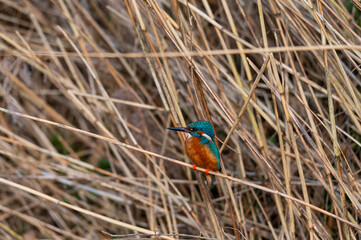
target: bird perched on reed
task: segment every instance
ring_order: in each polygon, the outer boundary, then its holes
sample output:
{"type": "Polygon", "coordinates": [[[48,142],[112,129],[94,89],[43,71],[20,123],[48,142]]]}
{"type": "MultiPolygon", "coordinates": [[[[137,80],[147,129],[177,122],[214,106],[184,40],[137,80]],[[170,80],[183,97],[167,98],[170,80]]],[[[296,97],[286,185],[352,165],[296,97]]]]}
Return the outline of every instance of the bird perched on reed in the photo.
{"type": "Polygon", "coordinates": [[[215,171],[221,171],[220,156],[218,148],[214,142],[215,133],[213,127],[211,123],[207,121],[197,121],[192,123],[185,127],[173,127],[167,128],[171,130],[185,132],[188,136],[185,143],[185,147],[186,153],[193,163],[194,163],[193,168],[195,170],[197,166],[206,169],[206,176],[207,182],[209,187],[212,187],[215,180],[215,176],[209,176],[208,173],[210,170],[215,171]]]}

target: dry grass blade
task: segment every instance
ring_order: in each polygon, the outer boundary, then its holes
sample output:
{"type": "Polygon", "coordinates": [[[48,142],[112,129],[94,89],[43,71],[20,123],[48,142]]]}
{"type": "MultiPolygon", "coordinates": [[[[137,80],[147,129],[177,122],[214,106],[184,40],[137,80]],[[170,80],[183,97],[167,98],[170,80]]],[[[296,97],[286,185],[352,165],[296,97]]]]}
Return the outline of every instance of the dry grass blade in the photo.
{"type": "Polygon", "coordinates": [[[359,180],[361,176],[361,25],[359,1],[307,1],[299,0],[203,1],[77,0],[0,0],[0,183],[1,187],[0,220],[0,239],[97,239],[102,238],[229,239],[361,239],[361,188],[359,180]],[[200,119],[212,121],[222,155],[222,172],[210,172],[216,176],[215,187],[210,191],[203,183],[203,168],[197,168],[197,181],[182,147],[184,136],[167,131],[166,127],[184,125],[200,119]]]}

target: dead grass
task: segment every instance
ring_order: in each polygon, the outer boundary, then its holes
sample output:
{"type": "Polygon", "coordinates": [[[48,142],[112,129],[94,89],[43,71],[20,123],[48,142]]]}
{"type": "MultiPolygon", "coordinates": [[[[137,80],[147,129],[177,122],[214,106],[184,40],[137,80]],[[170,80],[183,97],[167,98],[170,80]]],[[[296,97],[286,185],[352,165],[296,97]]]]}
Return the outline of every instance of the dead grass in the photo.
{"type": "Polygon", "coordinates": [[[47,1],[25,0],[0,0],[0,239],[100,239],[105,238],[230,239],[360,239],[361,193],[360,179],[361,171],[361,92],[361,27],[357,1],[323,0],[310,1],[272,0],[234,1],[219,0],[185,1],[137,1],[55,0],[47,1]],[[203,176],[191,170],[192,166],[184,154],[182,143],[184,136],[168,132],[166,127],[184,125],[199,119],[211,121],[216,129],[217,141],[222,153],[222,172],[217,174],[216,187],[210,192],[204,184],[203,176]]]}

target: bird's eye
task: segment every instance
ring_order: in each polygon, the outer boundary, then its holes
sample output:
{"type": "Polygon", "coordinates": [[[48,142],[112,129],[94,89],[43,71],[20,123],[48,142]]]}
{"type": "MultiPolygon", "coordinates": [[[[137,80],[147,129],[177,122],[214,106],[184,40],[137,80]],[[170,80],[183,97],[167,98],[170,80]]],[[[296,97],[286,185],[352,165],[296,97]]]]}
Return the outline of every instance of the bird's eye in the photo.
{"type": "Polygon", "coordinates": [[[199,130],[195,127],[196,128],[192,128],[192,132],[193,131],[195,132],[199,130]]]}

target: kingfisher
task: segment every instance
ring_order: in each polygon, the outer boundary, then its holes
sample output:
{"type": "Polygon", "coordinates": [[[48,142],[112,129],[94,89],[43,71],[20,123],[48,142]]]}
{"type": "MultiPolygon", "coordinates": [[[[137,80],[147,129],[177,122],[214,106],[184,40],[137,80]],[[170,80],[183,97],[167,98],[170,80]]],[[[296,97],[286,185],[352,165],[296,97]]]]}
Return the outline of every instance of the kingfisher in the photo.
{"type": "Polygon", "coordinates": [[[197,166],[206,169],[206,177],[208,185],[211,189],[215,180],[215,176],[208,176],[210,170],[215,171],[220,171],[221,169],[220,156],[218,148],[214,141],[215,135],[213,127],[211,123],[207,121],[197,121],[192,123],[185,127],[173,127],[167,128],[171,130],[178,131],[187,133],[187,138],[185,144],[185,148],[187,156],[191,159],[194,164],[193,168],[195,171],[197,166]]]}

